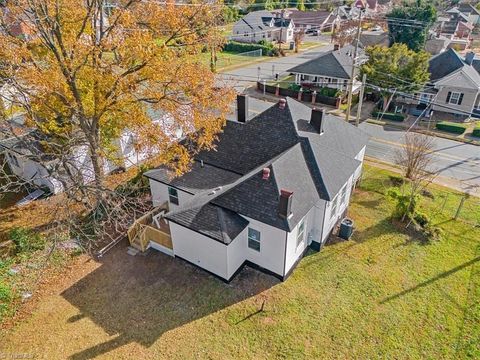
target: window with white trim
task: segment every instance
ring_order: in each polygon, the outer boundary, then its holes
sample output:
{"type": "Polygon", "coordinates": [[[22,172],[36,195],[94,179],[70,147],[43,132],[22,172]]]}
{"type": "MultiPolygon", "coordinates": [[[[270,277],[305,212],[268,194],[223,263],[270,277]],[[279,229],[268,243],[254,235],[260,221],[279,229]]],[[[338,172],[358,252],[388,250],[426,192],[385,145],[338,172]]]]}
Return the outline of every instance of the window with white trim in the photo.
{"type": "Polygon", "coordinates": [[[339,203],[344,204],[346,202],[347,190],[347,186],[346,184],[342,190],[341,195],[341,202],[339,203]]]}
{"type": "Polygon", "coordinates": [[[179,205],[179,200],[178,193],[177,189],[176,189],[172,187],[168,187],[169,202],[176,205],[179,205]]]}
{"type": "Polygon", "coordinates": [[[260,252],[260,232],[254,229],[250,228],[248,228],[248,246],[249,248],[257,251],[260,252]]]}
{"type": "Polygon", "coordinates": [[[336,216],[338,205],[339,196],[337,195],[333,200],[331,203],[332,204],[331,215],[330,213],[332,219],[333,218],[336,216]]]}
{"type": "Polygon", "coordinates": [[[462,103],[463,98],[464,94],[459,92],[449,92],[448,97],[448,103],[454,105],[461,105],[462,103]]]}
{"type": "Polygon", "coordinates": [[[297,236],[296,241],[297,247],[303,242],[305,233],[305,219],[302,219],[299,225],[298,224],[297,236]]]}

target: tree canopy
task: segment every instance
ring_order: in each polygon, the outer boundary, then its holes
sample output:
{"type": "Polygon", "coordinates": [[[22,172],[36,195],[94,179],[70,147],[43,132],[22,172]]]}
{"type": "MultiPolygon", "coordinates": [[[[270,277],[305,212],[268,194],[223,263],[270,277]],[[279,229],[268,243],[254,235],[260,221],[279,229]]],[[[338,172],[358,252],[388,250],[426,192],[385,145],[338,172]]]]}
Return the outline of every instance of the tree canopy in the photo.
{"type": "Polygon", "coordinates": [[[422,89],[429,79],[429,54],[424,51],[416,52],[411,50],[404,44],[395,44],[389,48],[378,46],[368,47],[365,52],[369,59],[365,64],[361,66],[361,73],[367,75],[367,83],[378,87],[384,98],[384,107],[386,108],[391,100],[394,92],[413,93],[422,89]]]}
{"type": "Polygon", "coordinates": [[[427,38],[428,32],[436,21],[437,17],[437,10],[431,2],[423,0],[415,0],[409,2],[405,1],[400,5],[395,7],[386,15],[389,29],[390,38],[393,43],[405,43],[411,50],[418,51],[423,49],[427,38]]]}
{"type": "MultiPolygon", "coordinates": [[[[51,176],[60,181],[69,196],[92,210],[112,193],[106,181],[105,163],[122,164],[125,160],[119,149],[119,138],[126,132],[134,137],[133,145],[138,153],[147,153],[155,164],[166,164],[178,173],[188,170],[194,152],[211,147],[217,134],[223,127],[233,96],[233,90],[219,86],[218,81],[202,55],[203,51],[221,47],[222,41],[216,24],[221,15],[222,7],[199,4],[195,6],[178,6],[172,2],[162,2],[134,0],[117,1],[115,7],[107,7],[104,0],[62,0],[19,0],[6,2],[0,26],[0,57],[2,61],[2,72],[17,94],[13,100],[15,108],[24,114],[27,127],[42,140],[43,152],[36,155],[37,148],[27,149],[36,162],[43,162],[47,151],[49,162],[45,167],[51,176]],[[76,166],[79,150],[88,155],[91,169],[85,181],[85,168],[76,166]],[[173,141],[172,133],[181,131],[185,138],[182,142],[173,141]]],[[[24,146],[29,147],[29,142],[24,140],[24,146]]],[[[4,116],[4,124],[10,120],[4,116]]]]}

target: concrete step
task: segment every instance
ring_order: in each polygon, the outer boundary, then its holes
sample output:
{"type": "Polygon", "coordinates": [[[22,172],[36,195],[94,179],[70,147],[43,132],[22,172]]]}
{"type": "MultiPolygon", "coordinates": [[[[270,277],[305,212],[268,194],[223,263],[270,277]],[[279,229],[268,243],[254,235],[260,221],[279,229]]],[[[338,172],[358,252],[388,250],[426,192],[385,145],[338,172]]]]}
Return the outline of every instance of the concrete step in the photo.
{"type": "Polygon", "coordinates": [[[127,254],[132,255],[130,256],[134,256],[137,255],[140,251],[137,249],[133,247],[129,246],[127,252],[127,254]]]}

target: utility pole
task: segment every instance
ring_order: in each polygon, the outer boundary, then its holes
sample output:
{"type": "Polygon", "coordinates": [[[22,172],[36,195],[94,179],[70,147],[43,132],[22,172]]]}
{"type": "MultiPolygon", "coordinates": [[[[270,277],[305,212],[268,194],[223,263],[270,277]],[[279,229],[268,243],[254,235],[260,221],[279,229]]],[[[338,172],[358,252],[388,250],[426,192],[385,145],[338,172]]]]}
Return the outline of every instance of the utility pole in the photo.
{"type": "Polygon", "coordinates": [[[363,13],[361,9],[360,9],[358,26],[357,28],[356,41],[353,60],[352,65],[351,75],[350,79],[348,95],[347,109],[346,116],[346,121],[348,122],[350,117],[352,101],[353,91],[353,84],[355,73],[356,62],[358,54],[358,49],[360,40],[361,30],[362,17],[363,13]]]}
{"type": "Polygon", "coordinates": [[[359,125],[361,114],[363,104],[363,100],[366,83],[366,78],[367,78],[366,74],[363,74],[362,80],[362,84],[359,97],[359,101],[357,111],[356,120],[355,124],[358,128],[359,125]]]}

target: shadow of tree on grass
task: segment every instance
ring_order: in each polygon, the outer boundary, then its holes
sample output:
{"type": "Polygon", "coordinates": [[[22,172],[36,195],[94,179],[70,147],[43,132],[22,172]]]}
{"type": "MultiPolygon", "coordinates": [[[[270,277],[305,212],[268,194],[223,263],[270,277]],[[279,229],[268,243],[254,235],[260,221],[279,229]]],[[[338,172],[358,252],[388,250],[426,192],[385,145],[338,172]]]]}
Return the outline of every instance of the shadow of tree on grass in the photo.
{"type": "Polygon", "coordinates": [[[89,318],[111,336],[118,334],[115,338],[72,355],[70,359],[89,359],[108,352],[128,343],[135,342],[147,347],[151,346],[164,332],[176,328],[260,293],[279,283],[277,279],[247,267],[243,269],[231,283],[227,284],[199,269],[177,258],[172,258],[155,251],[150,252],[147,256],[138,255],[134,257],[127,255],[125,246],[118,245],[102,259],[102,265],[62,293],[63,297],[80,310],[81,314],[71,317],[67,322],[75,322],[84,318],[89,318]]]}

